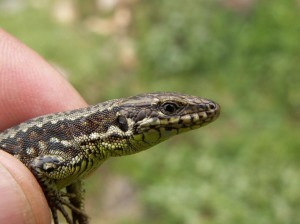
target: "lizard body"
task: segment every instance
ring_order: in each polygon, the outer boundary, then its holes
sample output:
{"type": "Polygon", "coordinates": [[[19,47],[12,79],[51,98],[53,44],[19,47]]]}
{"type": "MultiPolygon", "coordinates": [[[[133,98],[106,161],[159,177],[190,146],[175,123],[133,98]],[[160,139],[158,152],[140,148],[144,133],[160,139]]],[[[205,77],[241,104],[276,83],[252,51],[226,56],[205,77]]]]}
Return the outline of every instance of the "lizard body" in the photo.
{"type": "Polygon", "coordinates": [[[57,209],[61,212],[69,224],[74,223],[84,224],[88,223],[88,218],[84,212],[83,199],[83,191],[81,185],[81,180],[98,167],[107,159],[111,157],[133,154],[149,148],[173,136],[205,125],[213,121],[219,116],[220,106],[210,100],[184,94],[165,92],[144,94],[126,98],[112,100],[85,108],[41,116],[27,121],[0,133],[0,149],[12,154],[29,168],[40,184],[46,196],[55,224],[58,224],[57,209]],[[72,216],[68,214],[65,207],[71,208],[72,216]],[[66,192],[62,191],[66,187],[66,192]]]}

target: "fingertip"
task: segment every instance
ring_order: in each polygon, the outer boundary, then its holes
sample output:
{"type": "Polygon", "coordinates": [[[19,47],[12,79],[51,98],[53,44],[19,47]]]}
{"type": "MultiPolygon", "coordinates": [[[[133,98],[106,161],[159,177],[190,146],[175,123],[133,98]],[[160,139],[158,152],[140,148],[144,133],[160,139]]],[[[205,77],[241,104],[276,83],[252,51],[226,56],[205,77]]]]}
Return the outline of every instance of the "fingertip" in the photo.
{"type": "Polygon", "coordinates": [[[12,36],[4,31],[0,29],[0,116],[0,130],[2,130],[34,117],[55,112],[70,110],[79,108],[87,105],[83,99],[79,94],[61,74],[48,63],[39,55],[28,47],[12,36]]]}
{"type": "Polygon", "coordinates": [[[50,213],[46,199],[40,186],[33,175],[31,173],[23,164],[12,156],[3,151],[0,150],[0,194],[1,198],[0,203],[0,223],[6,223],[17,224],[21,223],[48,224],[51,222],[51,218],[50,213]]]}

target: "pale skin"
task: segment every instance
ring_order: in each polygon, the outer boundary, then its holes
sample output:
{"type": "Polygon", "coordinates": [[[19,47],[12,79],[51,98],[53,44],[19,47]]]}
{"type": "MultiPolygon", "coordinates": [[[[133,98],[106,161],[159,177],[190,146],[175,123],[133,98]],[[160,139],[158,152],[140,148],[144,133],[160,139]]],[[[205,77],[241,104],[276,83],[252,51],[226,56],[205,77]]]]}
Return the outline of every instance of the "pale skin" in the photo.
{"type": "MultiPolygon", "coordinates": [[[[21,122],[40,115],[83,107],[87,105],[81,96],[76,91],[57,71],[35,52],[3,30],[0,29],[0,132],[21,122]]],[[[19,161],[12,156],[0,150],[0,223],[23,224],[49,224],[51,220],[50,210],[41,188],[35,178],[27,168],[19,161]]]]}

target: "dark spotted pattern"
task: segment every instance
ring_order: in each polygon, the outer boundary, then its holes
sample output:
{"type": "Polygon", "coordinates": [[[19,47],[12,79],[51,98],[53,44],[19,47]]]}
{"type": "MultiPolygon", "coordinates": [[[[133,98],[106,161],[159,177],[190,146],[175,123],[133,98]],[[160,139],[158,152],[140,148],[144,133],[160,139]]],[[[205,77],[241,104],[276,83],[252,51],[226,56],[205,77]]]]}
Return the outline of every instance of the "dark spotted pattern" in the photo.
{"type": "Polygon", "coordinates": [[[86,224],[88,220],[83,211],[83,195],[81,189],[81,179],[90,173],[111,156],[121,156],[136,153],[151,147],[179,133],[198,128],[211,122],[219,116],[220,110],[219,105],[209,100],[189,95],[174,93],[149,93],[122,99],[113,100],[85,108],[71,111],[47,115],[32,119],[6,130],[0,134],[0,149],[12,154],[26,165],[32,172],[39,182],[46,196],[53,215],[54,223],[58,224],[57,209],[61,212],[69,224],[74,223],[86,224]],[[69,200],[65,200],[61,191],[65,187],[69,196],[69,200]],[[68,206],[72,211],[72,219],[63,207],[68,206]]]}

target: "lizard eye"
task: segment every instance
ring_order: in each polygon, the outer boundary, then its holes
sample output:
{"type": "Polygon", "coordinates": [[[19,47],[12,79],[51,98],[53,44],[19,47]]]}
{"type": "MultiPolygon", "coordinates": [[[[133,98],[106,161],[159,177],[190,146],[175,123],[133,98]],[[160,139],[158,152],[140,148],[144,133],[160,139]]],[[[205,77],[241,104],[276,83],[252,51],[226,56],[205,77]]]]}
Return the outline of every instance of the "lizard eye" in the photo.
{"type": "Polygon", "coordinates": [[[169,102],[162,104],[161,109],[162,112],[167,115],[171,115],[177,112],[179,108],[179,106],[177,104],[169,102]]]}

